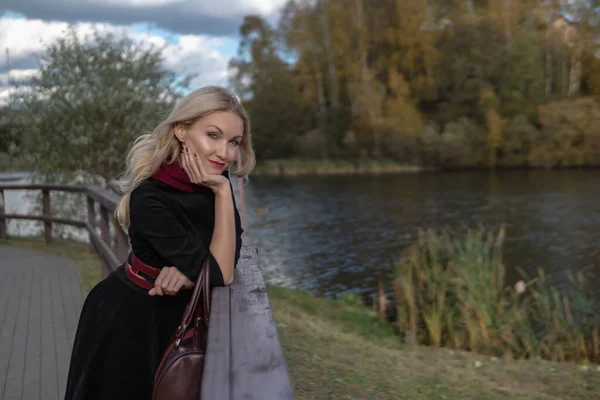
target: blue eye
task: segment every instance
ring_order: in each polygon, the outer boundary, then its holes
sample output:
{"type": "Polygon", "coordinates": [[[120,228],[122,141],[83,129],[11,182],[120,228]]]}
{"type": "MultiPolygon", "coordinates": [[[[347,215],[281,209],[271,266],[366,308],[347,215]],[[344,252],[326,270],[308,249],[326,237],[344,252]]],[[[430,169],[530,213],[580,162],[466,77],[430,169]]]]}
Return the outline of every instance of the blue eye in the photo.
{"type": "Polygon", "coordinates": [[[208,135],[209,137],[213,138],[217,138],[217,134],[213,132],[209,132],[208,135]]]}

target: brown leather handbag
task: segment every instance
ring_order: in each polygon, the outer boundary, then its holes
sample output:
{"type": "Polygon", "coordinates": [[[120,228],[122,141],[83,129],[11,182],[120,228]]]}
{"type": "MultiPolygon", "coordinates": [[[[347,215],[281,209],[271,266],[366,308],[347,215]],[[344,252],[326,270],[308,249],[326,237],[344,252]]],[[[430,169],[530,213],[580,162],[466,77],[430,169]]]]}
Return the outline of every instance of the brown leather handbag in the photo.
{"type": "Polygon", "coordinates": [[[200,399],[200,395],[208,329],[208,322],[210,310],[209,261],[208,258],[204,260],[201,272],[196,282],[193,294],[186,308],[179,326],[172,337],[160,363],[155,376],[153,394],[153,400],[195,400],[200,399]]]}

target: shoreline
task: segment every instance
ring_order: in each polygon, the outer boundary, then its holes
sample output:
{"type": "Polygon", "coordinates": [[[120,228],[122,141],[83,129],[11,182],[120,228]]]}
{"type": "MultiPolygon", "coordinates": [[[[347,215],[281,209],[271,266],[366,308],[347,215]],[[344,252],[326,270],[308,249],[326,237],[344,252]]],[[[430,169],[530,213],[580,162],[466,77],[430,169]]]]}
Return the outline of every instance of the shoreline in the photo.
{"type": "Polygon", "coordinates": [[[279,159],[275,160],[267,160],[261,163],[258,163],[251,175],[262,176],[288,176],[311,175],[372,175],[406,173],[417,173],[438,170],[434,168],[400,163],[392,160],[386,159],[377,160],[371,159],[352,161],[340,159],[317,160],[301,159],[279,159]]]}
{"type": "Polygon", "coordinates": [[[441,168],[407,164],[398,162],[388,159],[366,159],[358,161],[352,161],[341,159],[313,160],[307,159],[291,158],[289,159],[282,159],[268,160],[258,163],[251,175],[258,176],[311,176],[367,175],[402,174],[411,174],[429,172],[485,171],[491,172],[496,171],[526,171],[549,170],[557,171],[580,170],[600,170],[600,166],[560,166],[550,167],[516,166],[501,166],[491,167],[477,166],[447,167],[441,168]]]}

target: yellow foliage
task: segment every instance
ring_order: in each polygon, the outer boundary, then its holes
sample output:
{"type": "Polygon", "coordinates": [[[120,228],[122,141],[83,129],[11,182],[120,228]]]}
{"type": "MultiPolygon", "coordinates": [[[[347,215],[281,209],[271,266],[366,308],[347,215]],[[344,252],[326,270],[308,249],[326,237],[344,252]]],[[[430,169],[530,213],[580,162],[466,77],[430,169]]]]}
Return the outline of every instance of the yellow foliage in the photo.
{"type": "Polygon", "coordinates": [[[486,121],[488,129],[488,145],[494,149],[500,147],[502,140],[502,135],[505,125],[505,121],[501,117],[498,112],[495,108],[489,108],[486,113],[486,121]]]}
{"type": "Polygon", "coordinates": [[[422,132],[424,124],[422,115],[418,109],[413,103],[411,96],[411,90],[403,75],[397,73],[394,71],[390,73],[389,80],[391,95],[385,100],[384,113],[384,125],[388,127],[391,131],[401,133],[410,136],[417,136],[422,132]]]}

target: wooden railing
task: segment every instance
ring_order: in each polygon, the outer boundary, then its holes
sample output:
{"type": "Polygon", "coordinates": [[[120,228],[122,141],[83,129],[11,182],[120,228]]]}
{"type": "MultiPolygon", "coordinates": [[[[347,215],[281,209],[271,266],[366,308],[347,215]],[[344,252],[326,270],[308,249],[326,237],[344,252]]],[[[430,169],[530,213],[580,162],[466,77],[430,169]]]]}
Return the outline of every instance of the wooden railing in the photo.
{"type": "Polygon", "coordinates": [[[86,229],[89,235],[90,243],[103,262],[103,276],[107,276],[112,271],[116,269],[127,256],[129,249],[127,235],[111,217],[119,200],[119,196],[109,190],[96,186],[80,186],[45,184],[0,184],[0,239],[7,239],[7,219],[38,220],[44,223],[44,238],[47,244],[52,241],[52,224],[59,224],[68,225],[86,229]],[[87,221],[53,217],[50,196],[51,191],[78,193],[86,196],[87,202],[87,221]],[[42,190],[42,215],[6,214],[5,209],[5,194],[6,190],[42,190]]]}
{"type": "MultiPolygon", "coordinates": [[[[293,399],[293,392],[266,289],[259,265],[257,248],[243,246],[232,286],[213,288],[207,347],[203,379],[202,400],[256,399],[271,400],[293,399]]],[[[103,262],[103,276],[115,270],[127,257],[129,250],[127,236],[112,216],[119,200],[119,195],[97,186],[77,186],[42,184],[0,184],[0,240],[8,239],[7,219],[17,219],[42,221],[44,225],[44,238],[47,243],[52,242],[52,224],[63,224],[88,230],[91,245],[103,262]],[[53,217],[50,196],[51,191],[79,193],[87,198],[87,221],[83,221],[53,217]],[[5,193],[9,190],[42,190],[42,215],[6,214],[5,193]]]]}

